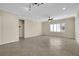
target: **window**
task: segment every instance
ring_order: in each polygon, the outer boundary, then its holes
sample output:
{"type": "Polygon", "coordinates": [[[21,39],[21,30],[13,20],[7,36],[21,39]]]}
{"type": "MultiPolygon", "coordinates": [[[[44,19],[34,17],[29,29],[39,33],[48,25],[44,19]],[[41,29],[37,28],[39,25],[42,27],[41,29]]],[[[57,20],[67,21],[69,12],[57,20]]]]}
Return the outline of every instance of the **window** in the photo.
{"type": "Polygon", "coordinates": [[[54,25],[52,23],[50,26],[50,31],[52,31],[53,33],[54,29],[54,25]]]}
{"type": "Polygon", "coordinates": [[[56,24],[55,23],[53,28],[54,30],[55,33],[57,30],[56,24]]]}
{"type": "Polygon", "coordinates": [[[57,24],[57,32],[60,32],[60,24],[57,24]]]}
{"type": "Polygon", "coordinates": [[[65,24],[63,24],[65,23],[61,24],[61,32],[65,32],[65,24]]]}
{"type": "Polygon", "coordinates": [[[64,32],[65,30],[65,24],[51,24],[50,27],[50,31],[53,32],[64,32]]]}

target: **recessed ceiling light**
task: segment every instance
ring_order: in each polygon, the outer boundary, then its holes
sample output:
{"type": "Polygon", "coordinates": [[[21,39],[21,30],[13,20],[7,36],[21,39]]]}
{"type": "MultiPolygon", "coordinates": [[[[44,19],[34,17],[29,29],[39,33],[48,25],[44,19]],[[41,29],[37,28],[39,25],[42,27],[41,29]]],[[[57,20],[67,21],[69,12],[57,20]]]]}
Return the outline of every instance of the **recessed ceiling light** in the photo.
{"type": "Polygon", "coordinates": [[[29,9],[30,8],[24,7],[24,8],[27,12],[29,9]]]}
{"type": "Polygon", "coordinates": [[[62,10],[66,10],[65,6],[63,9],[62,7],[62,10]]]}

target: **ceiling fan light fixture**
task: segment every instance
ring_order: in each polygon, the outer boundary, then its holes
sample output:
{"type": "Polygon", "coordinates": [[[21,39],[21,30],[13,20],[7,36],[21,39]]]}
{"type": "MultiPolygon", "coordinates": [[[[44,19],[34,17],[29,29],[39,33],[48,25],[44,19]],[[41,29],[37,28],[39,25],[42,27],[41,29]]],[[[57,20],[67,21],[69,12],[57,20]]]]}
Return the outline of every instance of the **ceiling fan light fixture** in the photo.
{"type": "Polygon", "coordinates": [[[52,22],[53,18],[50,18],[49,16],[48,22],[52,22]]]}
{"type": "Polygon", "coordinates": [[[52,22],[52,19],[48,19],[48,22],[52,22]]]}
{"type": "Polygon", "coordinates": [[[31,11],[32,7],[37,7],[45,3],[29,3],[29,11],[31,11]]]}

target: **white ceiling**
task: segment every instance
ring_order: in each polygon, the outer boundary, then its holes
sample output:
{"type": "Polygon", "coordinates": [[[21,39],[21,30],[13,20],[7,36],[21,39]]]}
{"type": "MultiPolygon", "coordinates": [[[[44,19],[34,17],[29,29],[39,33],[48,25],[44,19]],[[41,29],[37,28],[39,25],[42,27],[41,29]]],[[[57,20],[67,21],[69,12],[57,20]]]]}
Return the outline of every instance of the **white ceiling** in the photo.
{"type": "Polygon", "coordinates": [[[45,3],[41,5],[38,7],[32,7],[31,11],[26,10],[25,8],[29,9],[28,8],[29,4],[27,3],[19,3],[13,4],[15,3],[11,4],[13,3],[6,4],[0,3],[0,9],[3,10],[14,13],[15,14],[23,18],[24,18],[37,21],[46,21],[47,20],[49,16],[54,17],[54,19],[66,18],[64,17],[66,17],[75,15],[78,10],[78,8],[79,4],[77,3],[45,3]],[[62,10],[62,8],[66,8],[66,10],[62,10]]]}

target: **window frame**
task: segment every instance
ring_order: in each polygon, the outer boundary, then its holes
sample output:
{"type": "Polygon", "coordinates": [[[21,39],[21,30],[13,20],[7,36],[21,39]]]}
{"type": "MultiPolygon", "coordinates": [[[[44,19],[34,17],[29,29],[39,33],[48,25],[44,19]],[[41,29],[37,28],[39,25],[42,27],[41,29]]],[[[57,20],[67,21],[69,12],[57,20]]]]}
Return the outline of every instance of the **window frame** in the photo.
{"type": "Polygon", "coordinates": [[[64,24],[64,29],[65,27],[65,23],[60,24],[61,23],[58,23],[54,24],[50,24],[50,32],[61,32],[65,32],[65,29],[62,31],[62,28],[61,28],[63,24],[64,24]],[[59,30],[58,28],[59,26],[59,30]]]}

